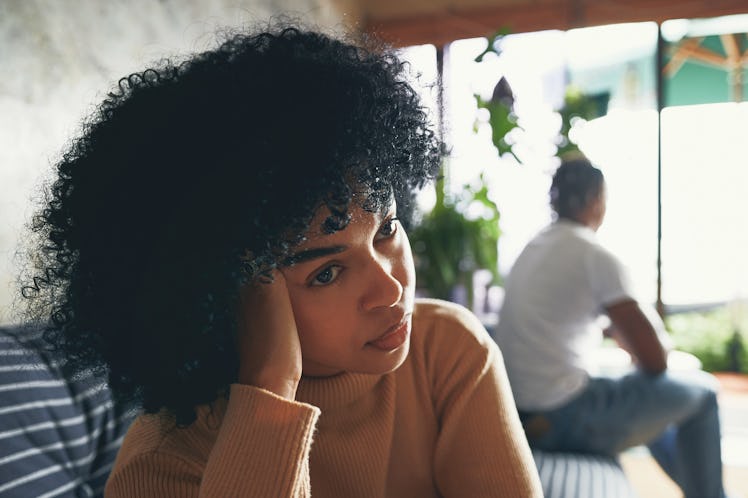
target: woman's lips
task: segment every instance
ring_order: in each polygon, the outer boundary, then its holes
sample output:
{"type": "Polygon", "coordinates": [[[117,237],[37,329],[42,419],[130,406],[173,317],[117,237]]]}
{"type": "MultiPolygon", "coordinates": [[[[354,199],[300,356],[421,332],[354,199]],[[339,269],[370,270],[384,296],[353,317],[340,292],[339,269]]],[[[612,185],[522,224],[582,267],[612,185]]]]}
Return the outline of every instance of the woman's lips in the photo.
{"type": "Polygon", "coordinates": [[[393,329],[386,332],[376,340],[368,342],[367,344],[383,351],[391,351],[399,347],[406,342],[409,332],[409,320],[407,318],[393,329]]]}

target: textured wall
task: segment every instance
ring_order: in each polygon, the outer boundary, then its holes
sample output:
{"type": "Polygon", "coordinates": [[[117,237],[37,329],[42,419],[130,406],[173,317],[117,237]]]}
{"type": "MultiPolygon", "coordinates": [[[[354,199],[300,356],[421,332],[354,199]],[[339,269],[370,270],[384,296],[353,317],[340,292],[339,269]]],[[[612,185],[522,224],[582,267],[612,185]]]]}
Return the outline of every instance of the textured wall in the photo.
{"type": "Polygon", "coordinates": [[[17,319],[12,307],[17,295],[16,275],[21,262],[15,255],[26,223],[33,210],[32,198],[66,143],[75,133],[81,119],[96,101],[100,99],[117,79],[163,56],[188,53],[213,46],[216,28],[262,22],[277,14],[288,14],[323,28],[342,29],[343,23],[354,24],[355,16],[350,13],[352,2],[344,0],[0,0],[0,193],[0,324],[17,319]]]}

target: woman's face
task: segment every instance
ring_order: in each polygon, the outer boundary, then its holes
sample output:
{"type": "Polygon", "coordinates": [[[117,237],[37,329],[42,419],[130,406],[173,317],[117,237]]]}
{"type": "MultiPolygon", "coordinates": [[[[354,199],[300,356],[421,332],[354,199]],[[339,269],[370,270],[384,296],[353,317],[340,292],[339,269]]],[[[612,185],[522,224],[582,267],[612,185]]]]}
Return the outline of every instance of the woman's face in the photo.
{"type": "Polygon", "coordinates": [[[392,371],[402,364],[409,350],[415,283],[415,272],[408,238],[396,217],[394,202],[385,214],[371,213],[353,204],[350,210],[352,218],[346,229],[325,235],[319,228],[330,212],[325,207],[316,213],[306,238],[296,249],[291,259],[296,263],[281,269],[286,280],[301,345],[303,360],[303,374],[307,376],[329,376],[344,372],[380,374],[392,371]]]}

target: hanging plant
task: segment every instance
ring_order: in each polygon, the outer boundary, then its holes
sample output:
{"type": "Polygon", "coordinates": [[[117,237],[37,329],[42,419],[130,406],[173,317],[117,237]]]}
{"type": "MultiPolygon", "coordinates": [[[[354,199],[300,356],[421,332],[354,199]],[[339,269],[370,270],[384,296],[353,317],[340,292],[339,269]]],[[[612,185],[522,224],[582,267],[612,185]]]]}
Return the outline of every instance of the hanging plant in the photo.
{"type": "MultiPolygon", "coordinates": [[[[493,283],[501,283],[498,271],[498,242],[500,235],[498,206],[489,198],[489,188],[482,173],[473,184],[465,184],[455,193],[448,192],[444,179],[449,160],[445,160],[440,177],[436,184],[436,200],[433,209],[424,215],[420,223],[410,234],[416,265],[418,284],[429,296],[445,299],[453,299],[456,287],[463,287],[467,294],[467,306],[473,307],[473,274],[481,268],[491,272],[493,283]]],[[[514,155],[511,144],[506,140],[506,135],[518,127],[509,102],[504,97],[512,92],[503,78],[497,86],[491,99],[484,101],[480,96],[475,95],[477,106],[488,111],[492,141],[500,157],[506,154],[514,155]]],[[[508,32],[504,29],[489,37],[486,50],[475,59],[479,63],[487,53],[498,53],[498,40],[508,32]]]]}
{"type": "Polygon", "coordinates": [[[558,112],[561,118],[561,127],[559,133],[559,137],[556,144],[557,148],[557,156],[561,159],[581,153],[577,144],[571,140],[570,133],[573,127],[580,121],[589,121],[605,115],[607,112],[607,108],[610,95],[608,92],[597,94],[584,94],[577,88],[573,86],[569,86],[566,90],[564,98],[564,105],[558,112]]]}
{"type": "MultiPolygon", "coordinates": [[[[493,277],[492,284],[501,284],[498,268],[498,243],[501,233],[499,225],[500,213],[496,203],[489,198],[489,188],[482,173],[472,184],[464,185],[454,193],[445,184],[449,161],[445,160],[439,180],[436,184],[436,201],[432,210],[423,215],[421,222],[410,234],[416,265],[417,279],[420,289],[430,296],[445,299],[453,299],[455,288],[463,287],[467,294],[466,305],[473,307],[473,274],[480,269],[489,270],[493,277]]],[[[513,149],[513,135],[521,128],[514,113],[514,95],[506,79],[501,77],[495,86],[491,98],[485,101],[480,95],[474,95],[477,106],[488,114],[487,123],[476,120],[474,128],[477,133],[479,126],[490,125],[492,142],[500,159],[508,154],[521,164],[513,149]]],[[[578,120],[590,120],[605,114],[608,95],[585,95],[571,87],[566,94],[564,106],[559,111],[562,123],[556,145],[558,157],[579,151],[577,145],[569,139],[569,132],[578,120]]],[[[501,55],[501,39],[509,33],[503,28],[487,38],[487,46],[474,60],[480,64],[488,54],[501,55]]]]}

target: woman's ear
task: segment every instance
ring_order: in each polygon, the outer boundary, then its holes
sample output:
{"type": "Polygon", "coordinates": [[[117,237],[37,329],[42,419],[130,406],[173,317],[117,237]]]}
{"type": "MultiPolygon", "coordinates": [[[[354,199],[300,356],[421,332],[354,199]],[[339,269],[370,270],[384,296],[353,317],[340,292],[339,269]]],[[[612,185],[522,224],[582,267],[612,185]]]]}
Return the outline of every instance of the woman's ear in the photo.
{"type": "Polygon", "coordinates": [[[592,209],[594,229],[597,230],[602,223],[604,219],[607,208],[607,193],[605,187],[603,186],[593,200],[592,209]]]}
{"type": "Polygon", "coordinates": [[[575,218],[577,221],[596,231],[602,223],[606,212],[606,194],[603,187],[598,193],[587,200],[584,208],[580,210],[575,218]]]}

